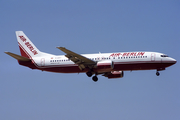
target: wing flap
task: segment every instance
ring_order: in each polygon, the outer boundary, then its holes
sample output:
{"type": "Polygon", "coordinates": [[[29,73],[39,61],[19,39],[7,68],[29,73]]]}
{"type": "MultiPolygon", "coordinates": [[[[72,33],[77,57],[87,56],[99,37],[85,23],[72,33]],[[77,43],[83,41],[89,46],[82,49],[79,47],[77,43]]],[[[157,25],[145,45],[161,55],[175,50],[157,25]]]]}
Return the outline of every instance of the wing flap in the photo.
{"type": "Polygon", "coordinates": [[[20,61],[31,61],[31,59],[18,55],[10,52],[4,52],[7,54],[16,59],[20,61]]]}

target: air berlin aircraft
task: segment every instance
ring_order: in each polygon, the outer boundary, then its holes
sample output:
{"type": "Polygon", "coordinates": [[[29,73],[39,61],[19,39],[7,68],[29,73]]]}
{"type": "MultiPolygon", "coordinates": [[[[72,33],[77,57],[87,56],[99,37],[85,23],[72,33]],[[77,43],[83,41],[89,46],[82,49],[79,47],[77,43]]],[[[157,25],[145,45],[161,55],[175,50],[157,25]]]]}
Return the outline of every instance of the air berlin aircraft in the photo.
{"type": "Polygon", "coordinates": [[[56,47],[65,53],[67,55],[54,55],[46,53],[39,51],[36,47],[30,40],[23,32],[24,31],[16,31],[16,35],[21,54],[21,56],[10,52],[5,52],[5,53],[18,60],[19,64],[28,67],[32,69],[38,69],[44,71],[54,72],[59,73],[86,73],[89,78],[93,75],[95,75],[91,78],[96,82],[98,79],[97,75],[101,75],[106,77],[110,79],[113,78],[121,78],[125,75],[123,71],[144,70],[157,70],[156,75],[158,76],[161,74],[157,71],[165,70],[165,68],[170,66],[176,63],[176,60],[164,54],[156,52],[123,52],[109,53],[87,54],[78,54],[67,49],[63,47],[56,47]]]}

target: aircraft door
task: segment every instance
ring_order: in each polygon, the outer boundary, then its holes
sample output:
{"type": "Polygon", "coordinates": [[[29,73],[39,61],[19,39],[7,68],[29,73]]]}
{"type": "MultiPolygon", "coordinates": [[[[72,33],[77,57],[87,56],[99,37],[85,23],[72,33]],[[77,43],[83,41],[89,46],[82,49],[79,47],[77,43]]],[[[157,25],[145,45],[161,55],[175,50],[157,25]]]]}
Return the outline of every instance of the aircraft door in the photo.
{"type": "Polygon", "coordinates": [[[41,66],[45,66],[45,58],[42,58],[41,61],[41,66]]]}
{"type": "Polygon", "coordinates": [[[151,56],[151,61],[155,61],[155,55],[156,57],[155,53],[152,53],[151,56]]]}

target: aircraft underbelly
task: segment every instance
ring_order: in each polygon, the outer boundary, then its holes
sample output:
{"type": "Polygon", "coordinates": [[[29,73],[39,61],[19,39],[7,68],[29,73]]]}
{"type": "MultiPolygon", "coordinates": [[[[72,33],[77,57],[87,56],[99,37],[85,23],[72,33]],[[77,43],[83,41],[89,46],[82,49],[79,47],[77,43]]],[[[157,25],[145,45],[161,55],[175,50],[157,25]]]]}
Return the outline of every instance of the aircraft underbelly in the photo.
{"type": "Polygon", "coordinates": [[[121,64],[114,64],[114,70],[128,71],[129,70],[148,70],[155,69],[164,68],[169,66],[172,64],[166,64],[168,63],[164,64],[166,63],[162,64],[161,62],[154,62],[150,63],[135,63],[121,64]]]}

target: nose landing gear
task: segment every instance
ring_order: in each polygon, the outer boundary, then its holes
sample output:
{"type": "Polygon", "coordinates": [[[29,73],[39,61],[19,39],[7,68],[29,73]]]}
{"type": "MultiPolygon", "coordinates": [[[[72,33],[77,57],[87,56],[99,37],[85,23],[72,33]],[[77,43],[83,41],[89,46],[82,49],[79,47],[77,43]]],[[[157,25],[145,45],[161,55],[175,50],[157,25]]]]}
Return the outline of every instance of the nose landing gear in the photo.
{"type": "Polygon", "coordinates": [[[158,68],[156,74],[158,77],[160,75],[159,71],[162,71],[166,69],[164,68],[158,68]]]}
{"type": "Polygon", "coordinates": [[[157,71],[156,74],[158,76],[161,74],[157,71]]]}

